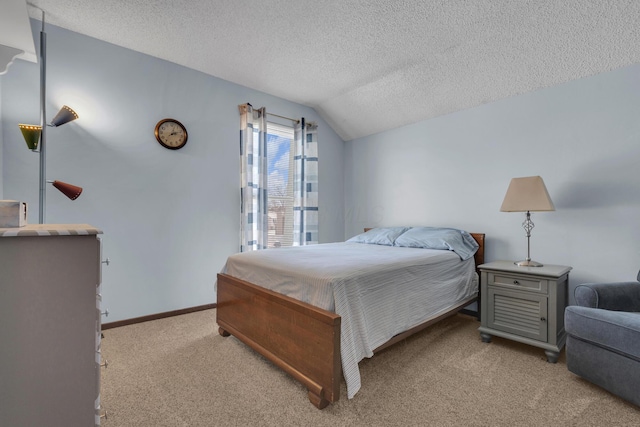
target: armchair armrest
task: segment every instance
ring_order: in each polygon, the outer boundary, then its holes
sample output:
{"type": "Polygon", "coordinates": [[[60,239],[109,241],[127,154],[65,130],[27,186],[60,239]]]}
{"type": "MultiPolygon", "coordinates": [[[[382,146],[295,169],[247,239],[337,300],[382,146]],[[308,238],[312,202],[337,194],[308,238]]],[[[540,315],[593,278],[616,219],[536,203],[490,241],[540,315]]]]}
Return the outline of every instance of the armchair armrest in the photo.
{"type": "Polygon", "coordinates": [[[594,308],[617,311],[640,312],[640,282],[616,282],[614,283],[590,283],[578,285],[574,291],[576,305],[594,308]]]}
{"type": "Polygon", "coordinates": [[[572,337],[598,346],[604,349],[610,349],[640,363],[640,313],[635,313],[576,306],[568,306],[565,312],[565,327],[568,334],[572,337]]]}

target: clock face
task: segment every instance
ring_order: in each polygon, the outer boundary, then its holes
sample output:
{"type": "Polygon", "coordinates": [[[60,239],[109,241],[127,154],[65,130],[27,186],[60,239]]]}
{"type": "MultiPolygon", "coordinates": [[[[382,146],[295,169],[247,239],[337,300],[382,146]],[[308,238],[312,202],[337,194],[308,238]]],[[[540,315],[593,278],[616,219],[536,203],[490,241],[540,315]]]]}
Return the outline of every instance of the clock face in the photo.
{"type": "Polygon", "coordinates": [[[175,150],[184,147],[187,142],[188,136],[186,129],[179,121],[172,119],[163,119],[156,124],[155,131],[155,136],[159,143],[166,148],[175,150]]]}

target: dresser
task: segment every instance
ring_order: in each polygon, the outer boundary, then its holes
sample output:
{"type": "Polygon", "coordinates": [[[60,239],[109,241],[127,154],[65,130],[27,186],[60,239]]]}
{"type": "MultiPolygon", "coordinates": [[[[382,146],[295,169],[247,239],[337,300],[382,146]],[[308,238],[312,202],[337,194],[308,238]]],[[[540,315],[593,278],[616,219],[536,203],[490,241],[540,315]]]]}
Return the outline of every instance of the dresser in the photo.
{"type": "Polygon", "coordinates": [[[484,342],[490,342],[493,335],[532,345],[544,349],[548,362],[556,363],[566,340],[566,333],[564,327],[564,311],[567,304],[567,296],[568,278],[571,267],[560,265],[545,265],[541,267],[523,267],[515,265],[513,261],[496,261],[478,266],[481,275],[481,317],[480,336],[484,342]]]}
{"type": "Polygon", "coordinates": [[[100,230],[87,224],[40,224],[14,228],[0,228],[0,426],[29,426],[76,427],[100,425],[100,370],[101,314],[100,310],[101,252],[100,230]]]}

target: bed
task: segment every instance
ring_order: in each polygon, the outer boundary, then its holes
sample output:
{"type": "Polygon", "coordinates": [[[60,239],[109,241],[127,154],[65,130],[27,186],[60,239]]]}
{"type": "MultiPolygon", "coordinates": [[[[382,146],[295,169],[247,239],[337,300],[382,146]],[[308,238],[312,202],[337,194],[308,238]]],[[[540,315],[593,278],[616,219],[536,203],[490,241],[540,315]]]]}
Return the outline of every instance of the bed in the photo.
{"type": "Polygon", "coordinates": [[[340,385],[344,374],[349,399],[361,388],[357,362],[447,317],[453,315],[478,299],[478,278],[476,267],[484,262],[484,234],[463,232],[455,229],[436,229],[460,232],[476,246],[472,252],[457,252],[446,245],[439,248],[412,246],[415,242],[404,237],[430,227],[393,227],[370,229],[346,242],[243,253],[231,256],[217,279],[217,322],[221,336],[233,335],[302,383],[308,390],[308,398],[319,410],[340,399],[340,385]],[[394,246],[403,239],[406,246],[394,246]]]}

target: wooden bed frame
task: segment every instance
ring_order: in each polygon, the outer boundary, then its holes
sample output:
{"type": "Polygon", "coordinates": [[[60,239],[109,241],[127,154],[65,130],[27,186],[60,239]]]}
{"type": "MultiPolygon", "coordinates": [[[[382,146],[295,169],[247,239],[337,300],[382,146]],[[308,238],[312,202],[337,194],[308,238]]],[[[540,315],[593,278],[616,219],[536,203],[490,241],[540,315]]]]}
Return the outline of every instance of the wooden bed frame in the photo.
{"type": "MultiPolygon", "coordinates": [[[[316,408],[322,409],[332,402],[338,401],[342,377],[340,343],[341,317],[335,313],[327,311],[284,295],[225,274],[217,274],[217,308],[216,312],[220,335],[225,336],[233,335],[272,362],[307,387],[309,399],[316,408]]],[[[475,296],[403,333],[396,335],[386,343],[375,349],[374,353],[400,341],[417,332],[445,318],[455,314],[464,307],[479,299],[475,296]]],[[[484,234],[470,233],[479,244],[479,248],[474,256],[477,267],[484,262],[484,234]]]]}

